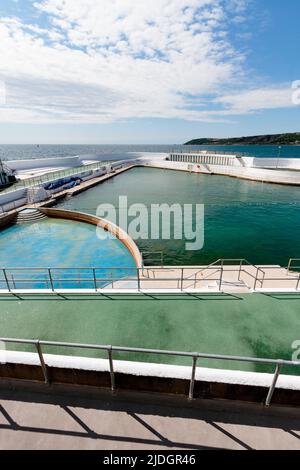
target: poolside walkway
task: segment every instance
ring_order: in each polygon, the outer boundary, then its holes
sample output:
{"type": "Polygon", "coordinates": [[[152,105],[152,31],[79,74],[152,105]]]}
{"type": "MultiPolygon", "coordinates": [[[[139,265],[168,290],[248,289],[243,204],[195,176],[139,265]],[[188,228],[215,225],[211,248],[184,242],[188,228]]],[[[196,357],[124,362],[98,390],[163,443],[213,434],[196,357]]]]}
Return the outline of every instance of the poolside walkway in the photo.
{"type": "Polygon", "coordinates": [[[170,266],[160,267],[148,267],[141,270],[139,286],[133,282],[129,283],[125,280],[115,282],[108,287],[122,290],[125,286],[138,287],[144,291],[150,291],[175,290],[189,292],[197,291],[210,292],[246,293],[254,291],[273,292],[292,292],[300,290],[300,273],[293,270],[274,265],[269,265],[255,266],[250,264],[230,265],[223,265],[220,263],[209,266],[185,267],[174,267],[170,266]]]}
{"type": "Polygon", "coordinates": [[[255,266],[250,264],[224,265],[219,263],[208,266],[182,267],[170,266],[158,267],[122,268],[122,275],[118,277],[114,268],[78,268],[76,272],[71,279],[69,269],[59,269],[59,276],[55,268],[51,269],[51,276],[46,268],[40,270],[39,274],[41,286],[36,286],[38,279],[30,269],[6,270],[9,275],[8,282],[5,275],[0,273],[0,295],[10,294],[18,296],[25,294],[92,294],[96,295],[125,294],[160,294],[174,293],[181,294],[214,293],[243,294],[256,292],[269,293],[295,293],[300,292],[300,273],[292,268],[284,268],[278,265],[268,265],[255,266]],[[69,285],[72,279],[73,285],[69,285]]]}
{"type": "Polygon", "coordinates": [[[223,449],[248,450],[255,449],[300,450],[300,429],[299,410],[277,408],[265,409],[260,406],[202,400],[196,403],[189,403],[186,399],[133,394],[129,395],[124,394],[112,395],[108,392],[101,391],[96,396],[72,395],[57,391],[48,394],[38,393],[33,390],[0,390],[0,450],[54,449],[89,450],[99,449],[108,450],[146,450],[223,449]]]}
{"type": "Polygon", "coordinates": [[[85,191],[95,186],[124,172],[129,170],[136,165],[128,165],[126,166],[114,171],[93,179],[85,181],[71,189],[64,190],[54,194],[50,199],[37,203],[29,203],[19,207],[10,211],[5,212],[5,215],[17,214],[19,212],[27,208],[39,208],[46,207],[54,205],[61,199],[65,197],[71,197],[75,195],[85,191]]]}

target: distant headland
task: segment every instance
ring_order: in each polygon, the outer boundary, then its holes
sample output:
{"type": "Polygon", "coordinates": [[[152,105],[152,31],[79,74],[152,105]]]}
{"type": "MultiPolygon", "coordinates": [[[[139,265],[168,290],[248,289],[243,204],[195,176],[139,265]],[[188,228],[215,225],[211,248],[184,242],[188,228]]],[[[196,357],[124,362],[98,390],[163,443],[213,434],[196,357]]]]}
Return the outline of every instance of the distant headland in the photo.
{"type": "Polygon", "coordinates": [[[194,139],[190,141],[185,143],[184,145],[300,145],[300,132],[295,133],[289,133],[269,135],[260,135],[244,137],[230,138],[202,138],[194,139]]]}

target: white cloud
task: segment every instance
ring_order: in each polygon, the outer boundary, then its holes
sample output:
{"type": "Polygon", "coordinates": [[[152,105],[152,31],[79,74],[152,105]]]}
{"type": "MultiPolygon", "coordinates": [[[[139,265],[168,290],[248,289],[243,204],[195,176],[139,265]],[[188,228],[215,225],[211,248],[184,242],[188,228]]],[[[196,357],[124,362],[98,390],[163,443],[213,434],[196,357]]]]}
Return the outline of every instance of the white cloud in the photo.
{"type": "Polygon", "coordinates": [[[6,106],[0,106],[0,121],[55,122],[110,122],[119,119],[141,118],[145,117],[178,118],[211,122],[224,119],[225,115],[252,111],[247,92],[238,96],[230,94],[216,100],[224,109],[212,112],[208,106],[207,96],[221,96],[223,90],[232,88],[243,76],[243,56],[236,51],[229,42],[227,33],[230,21],[242,21],[247,9],[248,0],[124,0],[40,0],[33,3],[37,13],[41,13],[48,23],[47,27],[41,25],[37,19],[25,22],[18,18],[2,18],[0,24],[0,79],[6,82],[7,98],[6,106]],[[197,102],[198,106],[190,105],[197,102]]]}
{"type": "Polygon", "coordinates": [[[271,109],[287,108],[292,106],[292,93],[291,84],[283,87],[278,87],[262,88],[250,90],[239,93],[223,96],[216,99],[217,103],[225,105],[230,114],[244,114],[262,110],[271,109]]]}

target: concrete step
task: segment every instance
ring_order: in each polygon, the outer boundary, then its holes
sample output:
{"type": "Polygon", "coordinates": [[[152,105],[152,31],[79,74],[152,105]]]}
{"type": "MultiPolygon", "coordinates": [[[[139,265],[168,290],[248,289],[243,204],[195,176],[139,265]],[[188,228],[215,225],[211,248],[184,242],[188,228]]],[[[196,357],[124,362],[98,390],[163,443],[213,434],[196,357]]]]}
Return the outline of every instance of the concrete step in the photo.
{"type": "Polygon", "coordinates": [[[20,224],[29,223],[42,220],[47,218],[47,216],[38,210],[38,209],[33,212],[29,212],[27,213],[25,212],[21,213],[23,212],[18,213],[16,220],[16,224],[20,224]]]}

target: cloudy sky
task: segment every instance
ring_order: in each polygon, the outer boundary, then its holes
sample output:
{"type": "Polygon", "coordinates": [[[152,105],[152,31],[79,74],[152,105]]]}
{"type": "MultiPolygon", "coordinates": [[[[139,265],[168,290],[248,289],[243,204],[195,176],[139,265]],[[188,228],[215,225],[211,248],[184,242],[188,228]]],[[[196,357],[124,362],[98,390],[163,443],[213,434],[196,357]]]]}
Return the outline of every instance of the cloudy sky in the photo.
{"type": "Polygon", "coordinates": [[[300,0],[174,0],[0,0],[0,143],[180,143],[195,137],[230,136],[291,131],[300,131],[300,106],[292,102],[292,82],[300,79],[298,47],[300,42],[298,23],[300,16],[300,0]]]}

